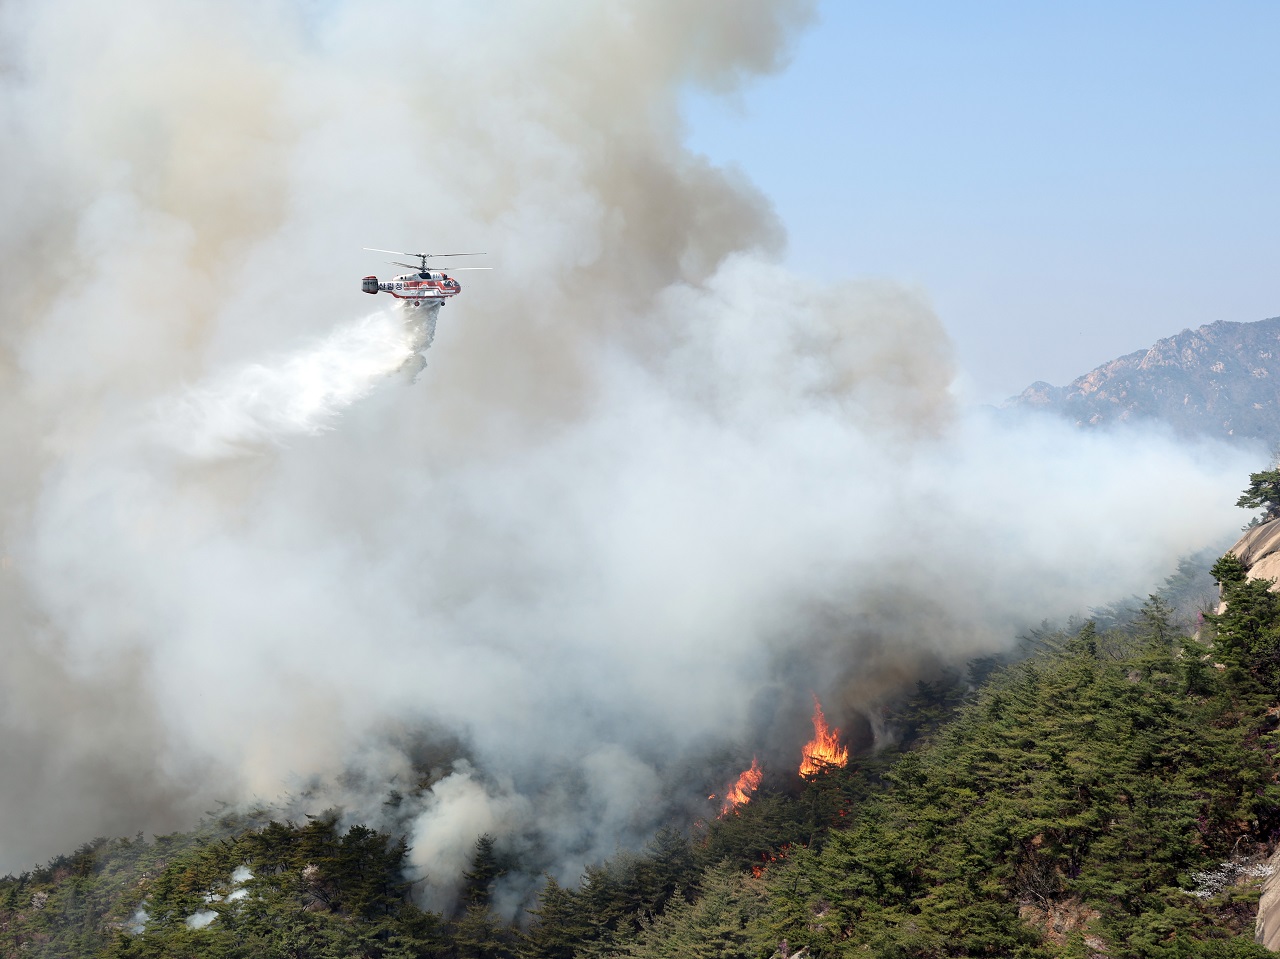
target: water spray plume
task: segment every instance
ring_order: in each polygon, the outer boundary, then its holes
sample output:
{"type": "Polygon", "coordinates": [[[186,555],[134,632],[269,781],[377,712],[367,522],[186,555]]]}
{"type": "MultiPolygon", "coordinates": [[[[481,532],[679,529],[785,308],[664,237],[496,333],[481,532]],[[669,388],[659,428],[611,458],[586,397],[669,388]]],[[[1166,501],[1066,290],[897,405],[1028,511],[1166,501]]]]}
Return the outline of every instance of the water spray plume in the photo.
{"type": "Polygon", "coordinates": [[[750,768],[742,772],[736,781],[726,792],[719,816],[722,818],[750,801],[751,794],[758,788],[762,780],[763,774],[759,766],[757,758],[753,757],[750,768]]]}
{"type": "Polygon", "coordinates": [[[438,304],[408,317],[389,309],[336,328],[323,339],[294,354],[255,361],[224,372],[191,387],[175,399],[159,404],[157,423],[161,441],[193,457],[211,459],[243,452],[259,444],[279,444],[296,435],[313,435],[332,428],[341,412],[374,390],[390,376],[400,371],[410,380],[426,365],[422,355],[432,343],[439,309],[438,304]]]}
{"type": "Polygon", "coordinates": [[[814,699],[814,711],[812,719],[815,736],[803,747],[802,760],[799,770],[800,777],[810,778],[830,769],[844,767],[848,760],[848,747],[839,745],[839,730],[828,726],[819,702],[815,694],[814,699]]]}

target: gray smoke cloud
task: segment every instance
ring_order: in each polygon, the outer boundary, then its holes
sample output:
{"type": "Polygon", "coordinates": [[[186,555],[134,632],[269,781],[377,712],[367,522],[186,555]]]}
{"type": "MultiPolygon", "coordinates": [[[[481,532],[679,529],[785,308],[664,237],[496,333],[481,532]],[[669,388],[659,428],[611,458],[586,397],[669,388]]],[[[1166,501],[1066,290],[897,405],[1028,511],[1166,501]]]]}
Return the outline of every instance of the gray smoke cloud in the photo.
{"type": "Polygon", "coordinates": [[[336,802],[351,818],[408,831],[425,903],[445,909],[478,834],[488,831],[530,867],[499,892],[512,912],[544,869],[571,881],[586,863],[643,840],[672,808],[705,813],[706,756],[747,760],[762,743],[786,763],[807,736],[812,690],[836,723],[869,713],[925,663],[962,659],[1008,642],[1019,626],[1153,588],[1177,560],[1239,524],[1230,503],[1253,461],[1222,449],[1186,449],[1158,436],[1083,435],[1055,422],[995,420],[954,403],[950,345],[925,300],[889,283],[820,284],[776,265],[784,237],[766,199],[741,177],[683,149],[678,97],[691,83],[722,92],[783,65],[789,38],[813,17],[807,0],[326,4],[48,0],[0,9],[0,136],[8,162],[0,191],[0,597],[0,869],[20,869],[98,834],[179,828],[216,800],[264,799],[311,811],[336,802]],[[427,369],[411,386],[395,372],[430,339],[358,292],[358,278],[380,266],[362,246],[487,249],[494,273],[462,274],[464,293],[441,310],[427,369]]]}

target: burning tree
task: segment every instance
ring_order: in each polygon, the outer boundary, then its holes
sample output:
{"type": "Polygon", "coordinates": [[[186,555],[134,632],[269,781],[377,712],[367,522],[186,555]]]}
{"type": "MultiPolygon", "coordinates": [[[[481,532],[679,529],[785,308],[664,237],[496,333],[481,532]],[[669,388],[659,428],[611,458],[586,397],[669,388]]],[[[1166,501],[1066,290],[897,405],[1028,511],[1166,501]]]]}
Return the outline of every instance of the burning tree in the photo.
{"type": "Polygon", "coordinates": [[[814,694],[814,711],[812,719],[815,735],[803,748],[802,757],[799,773],[801,777],[810,778],[827,769],[844,767],[848,761],[848,747],[839,745],[839,730],[828,726],[818,699],[814,694]]]}
{"type": "Polygon", "coordinates": [[[734,785],[729,788],[726,792],[719,816],[723,817],[750,801],[751,794],[759,787],[763,777],[757,758],[753,757],[750,768],[741,773],[734,785]]]}

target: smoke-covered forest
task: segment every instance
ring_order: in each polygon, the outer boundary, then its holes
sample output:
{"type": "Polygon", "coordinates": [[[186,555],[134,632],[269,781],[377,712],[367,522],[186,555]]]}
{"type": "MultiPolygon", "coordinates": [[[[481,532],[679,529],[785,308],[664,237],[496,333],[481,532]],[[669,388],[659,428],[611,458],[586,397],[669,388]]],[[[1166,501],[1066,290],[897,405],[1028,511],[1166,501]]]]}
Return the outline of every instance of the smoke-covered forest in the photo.
{"type": "MultiPolygon", "coordinates": [[[[47,0],[0,5],[0,153],[0,325],[0,876],[0,957],[827,956],[1250,954],[1250,916],[1273,833],[1274,600],[1221,564],[1216,575],[1242,598],[1222,620],[1196,618],[1236,518],[1229,495],[1261,450],[1221,436],[1192,442],[1149,422],[1086,431],[1061,418],[976,406],[943,298],[839,254],[816,273],[790,261],[786,211],[733,162],[707,156],[691,138],[689,105],[705,97],[727,106],[789,65],[803,31],[822,28],[817,0],[420,3],[415,0],[47,0]],[[478,271],[410,309],[387,302],[388,256],[478,271]],[[1151,599],[1100,604],[1150,589],[1206,543],[1151,599]]],[[[1033,311],[1016,323],[1054,353],[1072,336],[1033,311]]],[[[854,210],[830,205],[842,232],[881,247],[854,210]]],[[[1044,308],[1062,299],[1062,284],[1031,277],[1044,308]]],[[[1014,278],[983,268],[980,279],[1000,300],[1014,278]]],[[[1270,382],[1248,351],[1250,384],[1270,382]]]]}
{"type": "Polygon", "coordinates": [[[442,914],[416,906],[405,838],[340,823],[340,809],[282,822],[265,809],[223,810],[189,833],[94,840],[31,871],[0,880],[0,946],[5,956],[134,959],[227,957],[295,959],[685,957],[988,956],[1237,957],[1270,955],[1253,941],[1253,922],[1271,844],[1280,828],[1276,756],[1280,743],[1280,600],[1228,554],[1212,568],[1230,604],[1222,615],[1189,613],[1187,601],[1205,582],[1188,563],[1140,606],[1120,604],[1087,621],[1027,634],[1019,651],[920,683],[884,717],[895,745],[811,765],[806,775],[767,767],[737,802],[711,796],[705,819],[668,823],[641,852],[622,851],[587,868],[576,885],[548,881],[512,922],[490,909],[501,876],[522,866],[492,835],[477,835],[457,906],[442,914]]]}

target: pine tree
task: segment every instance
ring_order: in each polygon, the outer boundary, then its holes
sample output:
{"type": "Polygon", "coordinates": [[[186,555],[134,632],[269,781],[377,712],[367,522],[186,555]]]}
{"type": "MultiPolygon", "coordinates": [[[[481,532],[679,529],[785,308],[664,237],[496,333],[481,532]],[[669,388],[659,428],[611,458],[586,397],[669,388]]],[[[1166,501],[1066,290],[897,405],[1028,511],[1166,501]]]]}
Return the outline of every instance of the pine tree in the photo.
{"type": "Polygon", "coordinates": [[[564,888],[552,877],[548,877],[546,885],[540,894],[537,908],[530,911],[532,921],[521,953],[529,959],[573,959],[578,946],[589,939],[593,926],[579,897],[574,891],[564,888]]]}
{"type": "Polygon", "coordinates": [[[1266,510],[1265,516],[1269,520],[1280,516],[1280,469],[1273,469],[1250,474],[1250,484],[1239,498],[1236,505],[1241,508],[1266,510]]]}
{"type": "Polygon", "coordinates": [[[462,900],[470,906],[488,907],[494,884],[499,877],[506,872],[501,865],[495,850],[496,838],[486,832],[477,839],[470,869],[463,873],[464,883],[462,893],[462,900]]]}

